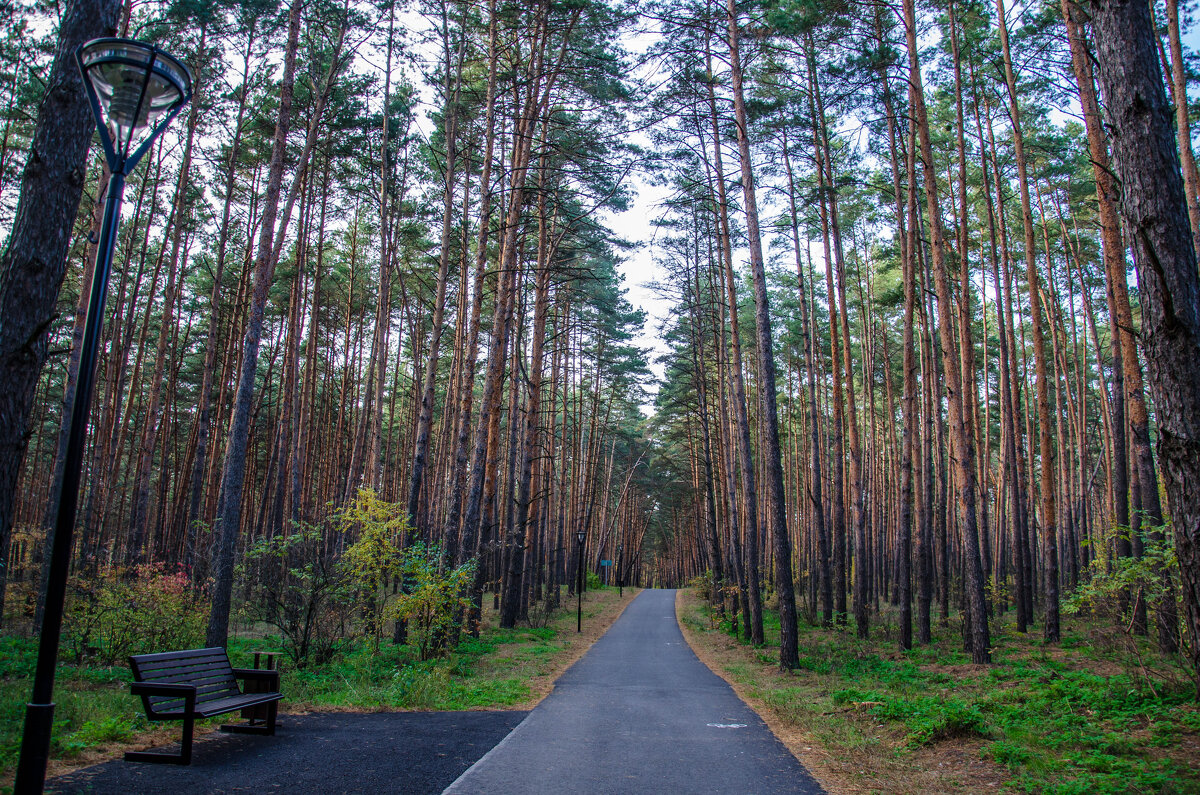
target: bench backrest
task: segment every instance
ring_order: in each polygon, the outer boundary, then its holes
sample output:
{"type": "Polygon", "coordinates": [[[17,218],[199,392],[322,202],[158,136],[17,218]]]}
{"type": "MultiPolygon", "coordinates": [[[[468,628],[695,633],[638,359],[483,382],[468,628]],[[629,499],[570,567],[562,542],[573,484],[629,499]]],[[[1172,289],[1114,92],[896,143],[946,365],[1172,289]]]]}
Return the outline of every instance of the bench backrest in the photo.
{"type": "MultiPolygon", "coordinates": [[[[197,687],[196,706],[200,707],[211,701],[241,695],[226,650],[220,647],[131,656],[129,662],[135,680],[142,682],[191,684],[197,687]]],[[[167,696],[151,696],[143,698],[147,713],[171,712],[184,709],[184,698],[167,696]]]]}

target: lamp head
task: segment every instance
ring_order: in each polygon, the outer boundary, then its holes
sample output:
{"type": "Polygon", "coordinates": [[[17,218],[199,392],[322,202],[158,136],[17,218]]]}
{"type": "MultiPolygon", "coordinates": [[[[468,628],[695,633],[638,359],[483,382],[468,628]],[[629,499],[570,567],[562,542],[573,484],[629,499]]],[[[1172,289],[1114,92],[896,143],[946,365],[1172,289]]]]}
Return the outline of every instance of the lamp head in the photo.
{"type": "Polygon", "coordinates": [[[577,539],[579,544],[582,545],[585,540],[586,534],[584,530],[578,530],[577,533],[577,539]]]}
{"type": "Polygon", "coordinates": [[[136,40],[100,37],[85,44],[76,53],[111,170],[124,172],[132,169],[153,140],[191,96],[193,78],[187,67],[178,60],[153,46],[136,40]],[[138,140],[148,128],[151,132],[143,140],[138,140]]]}

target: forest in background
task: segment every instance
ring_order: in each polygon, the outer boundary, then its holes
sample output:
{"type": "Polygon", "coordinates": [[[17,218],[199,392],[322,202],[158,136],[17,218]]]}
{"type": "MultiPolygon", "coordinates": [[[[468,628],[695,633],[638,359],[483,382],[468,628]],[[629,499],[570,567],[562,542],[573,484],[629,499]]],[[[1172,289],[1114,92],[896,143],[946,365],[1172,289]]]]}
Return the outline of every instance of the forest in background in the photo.
{"type": "MultiPolygon", "coordinates": [[[[74,560],[77,604],[97,604],[93,583],[143,581],[185,593],[202,615],[208,644],[224,644],[232,612],[285,623],[342,576],[363,635],[404,640],[408,621],[383,605],[428,578],[467,600],[468,621],[490,591],[508,627],[556,604],[579,564],[628,583],[678,586],[702,576],[713,599],[751,641],[762,642],[764,604],[781,616],[780,665],[797,665],[796,621],[852,625],[861,638],[894,610],[902,649],[926,642],[953,613],[974,662],[990,660],[992,627],[1007,621],[1057,642],[1064,608],[1102,617],[1196,668],[1198,627],[1196,461],[1196,244],[1200,239],[1200,181],[1191,146],[1186,10],[1173,1],[1136,8],[1155,27],[1157,49],[1122,57],[1116,4],[717,2],[423,2],[414,4],[150,2],[132,8],[106,2],[117,32],[155,40],[196,72],[196,97],[131,178],[101,355],[74,560]],[[637,172],[668,190],[655,242],[663,293],[677,306],[663,328],[665,377],[652,398],[648,354],[634,343],[646,319],[625,298],[616,268],[632,243],[600,220],[627,206],[637,172]],[[1139,79],[1140,99],[1174,129],[1168,153],[1111,133],[1139,79]],[[656,30],[647,53],[626,50],[631,35],[656,30]],[[1140,151],[1159,156],[1166,170],[1135,166],[1140,151]],[[1169,210],[1191,223],[1183,250],[1169,210]]],[[[45,319],[26,423],[4,415],[0,470],[16,487],[0,493],[0,616],[18,627],[37,626],[37,590],[74,379],[105,173],[92,156],[54,314],[45,319]]],[[[60,22],[56,5],[16,4],[3,52],[5,111],[0,147],[0,221],[11,227],[60,22]]],[[[6,326],[31,307],[4,305],[6,326]]]]}
{"type": "MultiPolygon", "coordinates": [[[[973,662],[991,661],[993,627],[1037,632],[1050,644],[1060,640],[1062,612],[1102,617],[1177,659],[1194,648],[1195,618],[1195,528],[1176,469],[1170,503],[1154,445],[1163,439],[1163,392],[1156,407],[1143,374],[1152,340],[1147,299],[1133,270],[1167,249],[1142,237],[1132,179],[1116,174],[1110,145],[1117,78],[1098,86],[1106,61],[1095,40],[1102,4],[950,2],[933,4],[773,3],[748,9],[694,3],[668,17],[658,53],[662,86],[651,101],[666,123],[654,129],[671,198],[660,228],[676,313],[665,334],[672,347],[652,422],[660,467],[691,488],[675,491],[671,534],[655,561],[670,583],[699,578],[747,639],[763,641],[763,595],[780,614],[782,667],[795,667],[795,611],[810,623],[852,624],[860,639],[880,620],[902,649],[930,642],[935,626],[956,615],[973,662]]],[[[1177,210],[1189,210],[1185,273],[1192,278],[1200,216],[1186,91],[1192,66],[1182,47],[1181,8],[1172,2],[1145,7],[1159,35],[1146,68],[1165,97],[1158,118],[1175,128],[1167,152],[1183,162],[1177,210]]],[[[1184,379],[1167,412],[1188,404],[1196,389],[1184,379]]],[[[1171,434],[1196,427],[1188,409],[1171,434]]]]}
{"type": "MultiPolygon", "coordinates": [[[[74,563],[77,579],[182,576],[202,602],[213,602],[207,638],[224,643],[232,601],[254,603],[256,616],[296,609],[367,533],[364,514],[405,553],[418,546],[443,571],[476,561],[469,592],[506,587],[506,625],[526,616],[531,602],[557,603],[560,584],[574,585],[578,532],[587,529],[588,570],[610,559],[636,580],[647,512],[627,481],[640,451],[645,355],[630,343],[643,318],[623,297],[615,267],[625,243],[595,221],[597,212],[623,206],[638,150],[626,142],[628,91],[618,36],[630,18],[602,5],[573,7],[478,4],[370,5],[183,2],[122,7],[120,26],[177,53],[195,71],[196,97],[131,179],[103,345],[74,563]]],[[[78,374],[71,339],[81,334],[97,206],[89,199],[80,210],[58,311],[49,329],[51,357],[39,383],[5,551],[7,589],[33,604],[63,438],[64,400],[78,374]]],[[[11,112],[5,128],[4,210],[11,219],[30,119],[18,113],[35,94],[54,38],[52,8],[30,7],[9,43],[11,112]]],[[[380,592],[412,577],[377,555],[361,565],[380,592]]],[[[93,158],[86,194],[102,196],[106,175],[93,158]]]]}

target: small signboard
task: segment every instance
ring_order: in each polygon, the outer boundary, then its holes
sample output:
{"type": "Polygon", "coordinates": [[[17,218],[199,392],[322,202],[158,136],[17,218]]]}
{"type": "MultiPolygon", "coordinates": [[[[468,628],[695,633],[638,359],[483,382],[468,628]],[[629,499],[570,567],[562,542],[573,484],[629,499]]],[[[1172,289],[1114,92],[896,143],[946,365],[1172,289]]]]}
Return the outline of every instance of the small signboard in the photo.
{"type": "Polygon", "coordinates": [[[612,566],[612,561],[610,560],[602,560],[600,563],[601,566],[612,566]]]}

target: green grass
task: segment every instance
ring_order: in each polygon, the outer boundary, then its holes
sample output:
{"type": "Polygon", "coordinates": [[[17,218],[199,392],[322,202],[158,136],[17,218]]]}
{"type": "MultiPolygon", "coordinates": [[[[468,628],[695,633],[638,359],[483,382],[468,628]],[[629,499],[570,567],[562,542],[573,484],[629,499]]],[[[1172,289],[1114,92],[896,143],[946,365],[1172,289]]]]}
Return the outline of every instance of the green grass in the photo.
{"type": "MultiPolygon", "coordinates": [[[[1155,676],[1147,681],[1131,653],[1118,649],[1093,647],[1087,624],[1069,627],[1061,644],[1049,647],[998,622],[991,667],[974,667],[961,649],[961,637],[953,627],[937,627],[934,644],[899,653],[888,626],[874,627],[872,640],[860,641],[851,630],[800,626],[800,666],[785,677],[776,676],[778,617],[764,615],[768,648],[744,649],[746,663],[725,666],[730,676],[768,704],[783,721],[806,731],[847,767],[887,769],[873,781],[920,767],[944,740],[968,738],[972,752],[1003,767],[1008,776],[1007,791],[1035,793],[1200,793],[1200,716],[1193,687],[1151,650],[1142,649],[1142,660],[1155,676]]],[[[714,631],[705,605],[692,600],[681,614],[692,632],[729,634],[728,622],[714,631]]],[[[929,785],[898,785],[893,791],[918,792],[929,785]]]]}
{"type": "MultiPolygon", "coordinates": [[[[108,741],[127,739],[146,727],[146,722],[136,708],[136,702],[128,694],[128,670],[104,667],[86,668],[60,664],[55,691],[55,709],[51,753],[53,758],[71,759],[89,747],[108,741]]],[[[17,759],[26,703],[29,697],[36,647],[34,640],[0,636],[0,769],[5,777],[11,774],[17,759]]]]}

